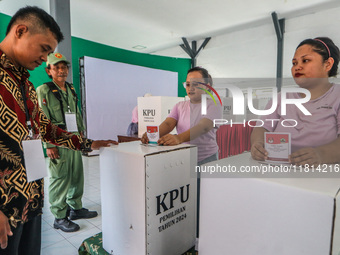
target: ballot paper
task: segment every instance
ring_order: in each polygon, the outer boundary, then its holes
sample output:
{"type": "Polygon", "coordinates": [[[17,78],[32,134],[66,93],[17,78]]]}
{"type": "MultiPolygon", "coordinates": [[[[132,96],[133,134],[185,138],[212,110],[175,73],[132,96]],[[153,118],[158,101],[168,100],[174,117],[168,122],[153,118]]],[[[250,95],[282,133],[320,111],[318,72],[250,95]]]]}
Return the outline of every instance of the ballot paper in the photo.
{"type": "Polygon", "coordinates": [[[149,143],[156,144],[159,139],[159,127],[157,126],[147,126],[147,135],[149,142],[149,143]]]}
{"type": "Polygon", "coordinates": [[[288,163],[288,157],[291,153],[291,137],[290,133],[265,132],[265,148],[268,153],[267,159],[266,162],[283,163],[288,163]]]}
{"type": "Polygon", "coordinates": [[[27,177],[27,182],[29,182],[46,177],[47,176],[47,172],[43,151],[41,141],[40,139],[34,139],[32,140],[26,140],[22,142],[23,149],[24,155],[25,165],[27,177]]]}

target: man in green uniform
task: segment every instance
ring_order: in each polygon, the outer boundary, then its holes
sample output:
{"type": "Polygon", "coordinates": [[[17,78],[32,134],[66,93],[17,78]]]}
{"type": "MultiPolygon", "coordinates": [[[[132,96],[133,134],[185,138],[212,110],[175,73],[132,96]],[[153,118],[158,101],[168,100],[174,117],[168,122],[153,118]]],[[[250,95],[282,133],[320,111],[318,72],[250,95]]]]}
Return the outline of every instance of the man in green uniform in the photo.
{"type": "MultiPolygon", "coordinates": [[[[50,182],[49,187],[49,201],[51,205],[50,209],[55,217],[54,228],[67,232],[73,232],[79,230],[79,225],[71,221],[72,220],[97,217],[97,211],[90,211],[82,207],[82,201],[84,182],[83,166],[81,152],[59,147],[48,143],[44,143],[49,161],[50,182]],[[67,217],[69,211],[69,220],[67,217]]],[[[47,64],[46,71],[50,78],[52,78],[52,82],[45,83],[37,88],[38,101],[46,116],[50,119],[52,123],[69,132],[82,135],[84,130],[84,126],[80,111],[77,106],[77,96],[72,85],[66,81],[69,71],[68,61],[61,53],[53,53],[48,56],[46,64],[47,64]]]]}

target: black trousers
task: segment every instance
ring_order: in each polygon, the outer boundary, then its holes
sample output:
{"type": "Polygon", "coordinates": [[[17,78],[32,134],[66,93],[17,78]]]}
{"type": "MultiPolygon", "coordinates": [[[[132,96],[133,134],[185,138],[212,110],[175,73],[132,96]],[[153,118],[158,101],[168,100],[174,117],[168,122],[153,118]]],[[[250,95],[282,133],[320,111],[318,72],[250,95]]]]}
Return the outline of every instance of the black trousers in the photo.
{"type": "Polygon", "coordinates": [[[18,224],[17,228],[10,227],[14,235],[8,237],[8,245],[6,249],[0,249],[0,255],[40,255],[41,249],[41,215],[35,217],[31,220],[27,222],[22,224],[18,224]]]}

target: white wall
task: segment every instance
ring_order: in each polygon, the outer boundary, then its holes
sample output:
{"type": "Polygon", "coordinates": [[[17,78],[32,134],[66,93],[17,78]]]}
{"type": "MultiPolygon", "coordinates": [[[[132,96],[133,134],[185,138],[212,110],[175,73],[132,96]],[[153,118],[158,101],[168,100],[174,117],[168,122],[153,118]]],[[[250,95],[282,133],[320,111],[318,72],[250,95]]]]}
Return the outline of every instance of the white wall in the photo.
{"type": "MultiPolygon", "coordinates": [[[[252,22],[247,25],[240,26],[240,29],[235,28],[233,32],[212,32],[219,35],[212,38],[206,47],[200,54],[198,58],[197,65],[206,67],[215,78],[219,77],[224,78],[232,77],[243,78],[245,77],[270,78],[276,77],[277,41],[274,26],[269,12],[268,18],[252,22]]],[[[279,18],[285,18],[284,50],[283,77],[290,77],[291,59],[298,43],[304,39],[319,36],[327,36],[333,39],[336,44],[340,46],[340,31],[339,27],[340,21],[340,7],[337,7],[336,1],[325,1],[325,4],[319,4],[320,10],[316,12],[310,9],[296,11],[284,14],[278,13],[279,18]]],[[[0,12],[10,15],[13,15],[17,9],[27,4],[33,5],[37,5],[48,11],[49,9],[49,0],[0,0],[0,12]]],[[[151,54],[185,58],[189,56],[178,46],[164,50],[154,52],[151,54]]],[[[204,41],[198,41],[198,46],[204,41]]]]}
{"type": "Polygon", "coordinates": [[[13,16],[16,12],[19,9],[26,6],[27,5],[33,6],[37,6],[48,12],[49,12],[50,5],[50,1],[48,0],[0,0],[0,12],[5,14],[8,15],[13,16]]]}
{"type": "MultiPolygon", "coordinates": [[[[255,27],[228,33],[213,37],[198,57],[197,65],[207,68],[213,77],[227,78],[231,77],[244,78],[249,78],[253,77],[260,78],[264,77],[269,78],[276,77],[277,40],[273,23],[269,13],[268,23],[255,27]]],[[[303,39],[312,38],[319,36],[329,36],[340,48],[340,30],[339,26],[340,22],[340,7],[321,11],[314,14],[309,14],[297,17],[290,15],[287,17],[280,16],[278,12],[279,19],[286,18],[284,40],[284,50],[283,73],[283,77],[290,77],[291,60],[294,54],[295,48],[303,39]]],[[[178,46],[173,48],[153,53],[155,54],[176,57],[188,58],[188,55],[178,46]]],[[[203,41],[198,41],[199,47],[203,41]]]]}

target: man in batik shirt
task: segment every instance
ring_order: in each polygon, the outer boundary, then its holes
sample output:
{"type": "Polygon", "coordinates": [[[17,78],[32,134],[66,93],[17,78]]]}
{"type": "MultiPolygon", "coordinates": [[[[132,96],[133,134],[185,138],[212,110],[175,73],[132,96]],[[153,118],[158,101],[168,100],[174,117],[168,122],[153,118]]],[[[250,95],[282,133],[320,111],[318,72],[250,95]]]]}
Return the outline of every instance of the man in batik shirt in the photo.
{"type": "Polygon", "coordinates": [[[63,146],[76,150],[90,151],[117,142],[111,141],[93,141],[62,130],[50,122],[39,107],[35,90],[29,79],[29,74],[27,70],[33,70],[47,60],[48,54],[53,52],[57,45],[63,38],[59,27],[52,17],[40,8],[28,6],[19,10],[12,18],[7,28],[5,39],[0,44],[0,238],[1,254],[40,254],[41,244],[41,216],[43,204],[43,179],[28,182],[23,152],[22,141],[28,138],[40,135],[42,139],[56,145],[63,146]]]}

